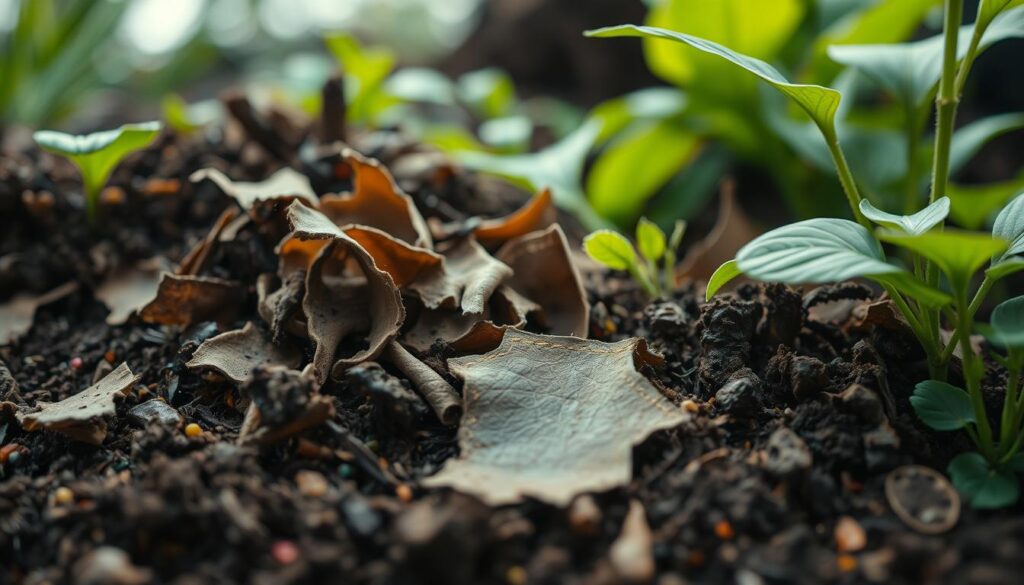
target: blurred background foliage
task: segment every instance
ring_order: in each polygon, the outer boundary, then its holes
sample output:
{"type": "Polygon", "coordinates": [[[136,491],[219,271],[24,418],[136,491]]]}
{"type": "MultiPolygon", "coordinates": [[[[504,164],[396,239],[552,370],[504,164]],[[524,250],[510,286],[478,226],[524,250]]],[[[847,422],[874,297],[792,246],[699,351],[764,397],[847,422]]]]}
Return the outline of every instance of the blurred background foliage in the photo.
{"type": "MultiPolygon", "coordinates": [[[[829,45],[901,44],[936,34],[938,0],[435,0],[0,0],[0,127],[18,125],[85,131],[160,116],[178,130],[190,131],[225,115],[216,98],[227,88],[242,88],[257,105],[273,104],[317,115],[324,81],[343,70],[349,124],[368,128],[397,127],[450,153],[468,166],[504,176],[528,188],[552,186],[557,202],[588,226],[630,227],[642,213],[667,229],[675,219],[698,216],[725,173],[738,176],[744,203],[768,225],[793,216],[844,215],[844,201],[828,161],[804,119],[774,93],[715,58],[669,42],[585,39],[583,30],[621,23],[645,23],[699,35],[769,62],[796,81],[840,87],[848,97],[839,131],[861,186],[880,207],[898,211],[923,192],[918,180],[926,177],[929,110],[913,113],[869,77],[844,68],[829,55],[829,45]]],[[[1009,40],[982,56],[966,93],[961,120],[988,122],[975,131],[978,156],[966,157],[951,191],[960,223],[973,227],[987,218],[980,201],[1000,201],[1022,187],[1020,133],[1024,87],[1018,63],[1023,40],[1009,40]]],[[[973,16],[976,2],[968,2],[967,14],[973,16]]]]}

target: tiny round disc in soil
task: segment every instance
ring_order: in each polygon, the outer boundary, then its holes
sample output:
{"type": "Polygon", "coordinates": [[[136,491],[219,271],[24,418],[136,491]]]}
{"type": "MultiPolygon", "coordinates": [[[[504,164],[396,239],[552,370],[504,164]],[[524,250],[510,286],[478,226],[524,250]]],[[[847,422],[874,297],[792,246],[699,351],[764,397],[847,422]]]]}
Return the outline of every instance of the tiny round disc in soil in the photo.
{"type": "Polygon", "coordinates": [[[919,533],[932,535],[944,533],[954,527],[958,521],[960,514],[961,502],[957,491],[943,475],[932,469],[921,465],[906,465],[889,472],[885,482],[885,493],[890,506],[903,523],[919,533]]]}

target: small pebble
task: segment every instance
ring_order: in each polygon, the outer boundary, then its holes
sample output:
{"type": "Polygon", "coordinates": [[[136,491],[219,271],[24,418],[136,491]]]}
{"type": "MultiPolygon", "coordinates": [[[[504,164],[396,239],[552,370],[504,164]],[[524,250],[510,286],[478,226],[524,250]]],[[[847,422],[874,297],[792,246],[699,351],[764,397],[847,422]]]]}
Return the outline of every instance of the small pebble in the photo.
{"type": "Polygon", "coordinates": [[[185,433],[188,438],[193,438],[197,437],[202,434],[202,428],[198,424],[194,423],[189,423],[185,428],[185,433]]]}
{"type": "Polygon", "coordinates": [[[108,363],[113,364],[116,358],[116,354],[113,350],[109,350],[104,354],[104,358],[108,363]]]}
{"type": "Polygon", "coordinates": [[[395,490],[396,495],[400,500],[404,502],[408,502],[412,501],[413,497],[413,491],[408,485],[404,484],[399,484],[395,490]]]}
{"type": "Polygon", "coordinates": [[[867,539],[865,531],[859,523],[853,518],[849,516],[842,516],[836,524],[834,531],[834,535],[838,551],[842,553],[856,552],[861,550],[867,545],[867,539]]]}
{"type": "Polygon", "coordinates": [[[82,370],[83,365],[83,359],[79,357],[75,357],[70,360],[70,366],[73,370],[78,371],[82,370]]]}
{"type": "Polygon", "coordinates": [[[58,488],[54,491],[53,498],[54,503],[61,506],[71,504],[74,500],[74,493],[70,488],[62,486],[58,488]]]}
{"type": "Polygon", "coordinates": [[[0,464],[8,462],[14,463],[17,460],[13,457],[18,454],[20,450],[20,445],[16,443],[11,443],[0,448],[0,464]]]}
{"type": "Polygon", "coordinates": [[[321,473],[311,470],[302,470],[296,474],[295,479],[299,492],[306,497],[317,498],[323,497],[329,489],[329,485],[326,479],[321,473]]]}
{"type": "Polygon", "coordinates": [[[681,407],[688,412],[693,413],[697,413],[699,410],[699,404],[691,399],[686,399],[681,403],[681,407]]]}
{"type": "Polygon", "coordinates": [[[715,534],[719,539],[726,540],[730,540],[735,537],[735,532],[731,524],[728,520],[721,520],[715,524],[714,529],[715,534]]]}
{"type": "Polygon", "coordinates": [[[271,554],[275,561],[283,565],[288,565],[297,561],[300,554],[298,547],[292,541],[284,540],[279,540],[272,545],[271,554]]]}
{"type": "Polygon", "coordinates": [[[339,464],[338,471],[339,476],[346,479],[351,477],[353,472],[352,466],[346,463],[339,464]]]}

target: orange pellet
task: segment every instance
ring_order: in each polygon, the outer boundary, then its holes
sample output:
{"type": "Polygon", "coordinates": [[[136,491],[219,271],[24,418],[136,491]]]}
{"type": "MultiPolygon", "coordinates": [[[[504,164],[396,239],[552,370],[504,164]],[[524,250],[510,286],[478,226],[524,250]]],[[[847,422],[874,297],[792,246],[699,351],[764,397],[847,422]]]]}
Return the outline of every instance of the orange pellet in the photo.
{"type": "Polygon", "coordinates": [[[186,436],[192,438],[197,437],[202,434],[202,429],[198,424],[194,423],[189,423],[185,428],[185,432],[186,436]]]}
{"type": "Polygon", "coordinates": [[[699,411],[699,407],[698,403],[690,399],[688,399],[683,401],[681,405],[683,409],[691,413],[695,413],[699,411]]]}
{"type": "Polygon", "coordinates": [[[731,524],[728,520],[721,520],[715,524],[714,529],[715,534],[719,539],[726,540],[730,540],[735,537],[735,532],[731,524]]]}
{"type": "Polygon", "coordinates": [[[687,561],[688,565],[695,568],[699,568],[705,565],[705,556],[703,552],[699,550],[694,550],[689,552],[687,556],[687,561]]]}
{"type": "Polygon", "coordinates": [[[109,363],[113,364],[116,358],[116,353],[112,350],[108,350],[104,355],[104,359],[109,363]]]}
{"type": "Polygon", "coordinates": [[[0,464],[3,464],[7,462],[11,454],[20,449],[20,445],[16,443],[11,443],[0,448],[0,464]]]}
{"type": "Polygon", "coordinates": [[[845,554],[837,556],[837,564],[840,571],[847,573],[854,571],[857,567],[858,563],[856,558],[851,555],[845,554]]]}
{"type": "Polygon", "coordinates": [[[101,198],[102,202],[107,205],[122,205],[126,200],[126,194],[122,188],[115,186],[108,186],[101,191],[101,198]]]}
{"type": "Polygon", "coordinates": [[[508,568],[505,575],[506,581],[509,585],[524,585],[527,581],[527,573],[523,566],[515,565],[508,568]]]}
{"type": "Polygon", "coordinates": [[[396,495],[401,501],[406,502],[410,502],[413,498],[413,491],[407,484],[401,484],[396,487],[395,491],[396,495]]]}
{"type": "Polygon", "coordinates": [[[70,488],[62,486],[55,490],[53,496],[53,500],[56,505],[68,505],[74,501],[74,493],[70,488]]]}

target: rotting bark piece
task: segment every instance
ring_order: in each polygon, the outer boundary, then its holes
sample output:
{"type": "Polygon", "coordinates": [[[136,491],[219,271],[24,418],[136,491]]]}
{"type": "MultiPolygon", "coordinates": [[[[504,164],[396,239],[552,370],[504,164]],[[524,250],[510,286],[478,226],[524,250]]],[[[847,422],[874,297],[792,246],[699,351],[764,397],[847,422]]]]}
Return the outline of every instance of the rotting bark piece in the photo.
{"type": "Polygon", "coordinates": [[[6,302],[0,305],[0,345],[5,345],[14,342],[31,329],[37,309],[67,296],[78,289],[78,284],[74,282],[68,282],[42,295],[18,294],[6,302]]]}
{"type": "Polygon", "coordinates": [[[586,339],[589,329],[589,306],[580,276],[573,262],[565,235],[560,226],[556,224],[541,232],[534,232],[509,242],[496,254],[497,258],[511,267],[514,274],[508,285],[524,297],[540,305],[542,309],[541,324],[553,335],[570,335],[586,339]]]}
{"type": "Polygon", "coordinates": [[[144,322],[167,325],[188,325],[195,322],[213,320],[223,323],[232,320],[245,295],[245,288],[237,282],[211,277],[187,276],[164,273],[160,282],[156,297],[140,311],[140,317],[144,322]]]}
{"type": "Polygon", "coordinates": [[[447,462],[441,472],[423,481],[430,487],[446,486],[472,494],[493,505],[517,502],[528,496],[564,507],[579,493],[605,490],[628,483],[632,474],[631,453],[633,446],[658,430],[674,427],[690,419],[688,414],[669,402],[637,369],[663,361],[648,351],[644,340],[635,338],[611,344],[568,337],[544,336],[508,329],[499,347],[485,355],[450,359],[449,366],[456,375],[464,379],[464,417],[459,430],[460,456],[447,462]]]}
{"type": "Polygon", "coordinates": [[[233,198],[243,210],[249,211],[260,201],[282,198],[297,198],[315,207],[318,203],[318,199],[307,177],[291,168],[285,167],[275,173],[264,181],[254,182],[235,182],[219,170],[211,168],[196,171],[189,178],[194,183],[210,180],[227,195],[233,198]]]}
{"type": "Polygon", "coordinates": [[[186,366],[191,369],[208,368],[215,370],[236,383],[244,383],[250,380],[257,367],[267,365],[280,365],[291,368],[297,368],[301,361],[301,354],[293,348],[275,345],[266,333],[248,321],[242,329],[226,332],[204,341],[195,352],[186,366]]]}
{"type": "Polygon", "coordinates": [[[116,415],[116,405],[115,400],[125,395],[140,377],[133,374],[126,362],[122,364],[97,383],[77,394],[56,403],[38,403],[34,410],[19,410],[15,417],[25,431],[49,430],[61,433],[74,440],[100,446],[107,434],[107,420],[116,415]]]}
{"type": "Polygon", "coordinates": [[[552,200],[551,190],[545,188],[532,197],[524,206],[512,213],[503,217],[482,221],[473,233],[479,243],[489,249],[494,249],[511,240],[535,231],[543,230],[555,223],[557,216],[552,200]]]}
{"type": "Polygon", "coordinates": [[[432,408],[440,421],[444,424],[450,426],[457,423],[462,413],[462,399],[449,383],[429,366],[418,359],[396,341],[392,341],[388,344],[385,354],[388,360],[408,377],[420,394],[432,408]]]}
{"type": "Polygon", "coordinates": [[[326,195],[320,199],[320,208],[335,224],[345,226],[352,224],[367,226],[379,229],[415,246],[433,248],[432,238],[425,222],[409,196],[401,190],[385,167],[377,160],[365,157],[353,150],[345,148],[341,153],[345,163],[352,168],[354,175],[354,188],[350,194],[326,195]]]}
{"type": "Polygon", "coordinates": [[[107,325],[119,325],[125,323],[132,314],[140,310],[155,299],[157,295],[162,277],[162,271],[167,268],[160,259],[154,258],[139,263],[130,268],[119,271],[109,277],[96,289],[94,294],[110,311],[106,319],[107,325]]]}
{"type": "Polygon", "coordinates": [[[742,209],[735,195],[735,190],[732,182],[728,181],[723,184],[720,200],[718,216],[712,229],[705,238],[690,248],[676,271],[677,278],[686,278],[707,281],[722,264],[733,259],[741,247],[762,233],[752,222],[742,209]]]}

